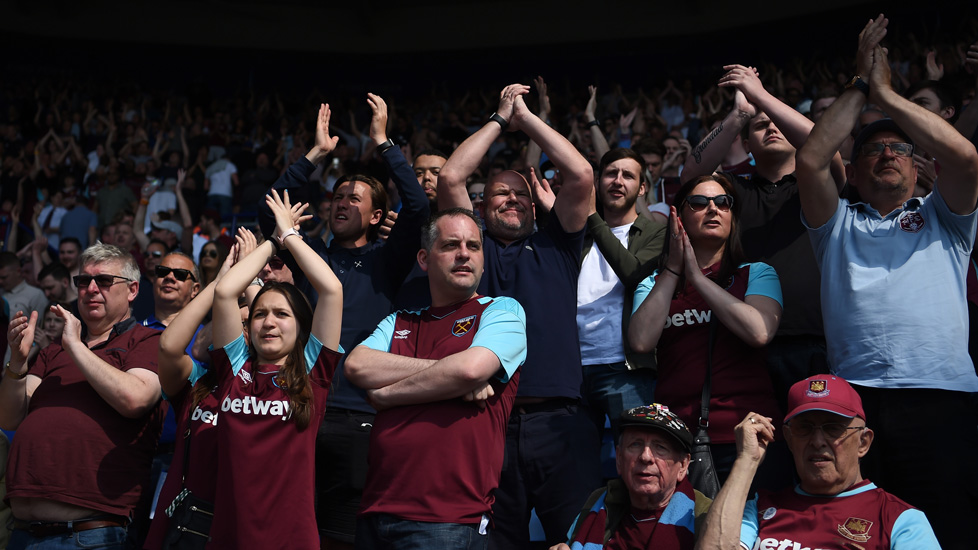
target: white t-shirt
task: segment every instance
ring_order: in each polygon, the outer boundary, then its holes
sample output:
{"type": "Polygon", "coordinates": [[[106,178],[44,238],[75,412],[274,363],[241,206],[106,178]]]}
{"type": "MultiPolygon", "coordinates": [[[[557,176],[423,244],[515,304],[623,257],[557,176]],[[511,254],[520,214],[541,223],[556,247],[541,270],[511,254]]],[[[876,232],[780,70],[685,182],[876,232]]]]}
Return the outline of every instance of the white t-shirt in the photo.
{"type": "MultiPolygon", "coordinates": [[[[612,268],[596,245],[593,245],[584,260],[578,282],[578,303],[577,316],[582,364],[587,365],[623,362],[625,358],[622,336],[622,310],[624,306],[624,287],[612,268]]],[[[611,228],[612,232],[626,248],[631,224],[611,228]]]]}
{"type": "Polygon", "coordinates": [[[206,176],[210,181],[210,187],[207,195],[220,195],[229,197],[233,196],[231,175],[237,173],[236,166],[227,159],[220,159],[207,168],[206,176]]]}

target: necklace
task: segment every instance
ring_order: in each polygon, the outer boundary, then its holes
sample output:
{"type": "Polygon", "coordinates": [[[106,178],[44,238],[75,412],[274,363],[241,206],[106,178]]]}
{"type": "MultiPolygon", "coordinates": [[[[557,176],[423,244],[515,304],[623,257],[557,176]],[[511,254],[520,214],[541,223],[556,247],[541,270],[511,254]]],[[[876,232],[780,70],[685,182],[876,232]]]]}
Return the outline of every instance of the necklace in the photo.
{"type": "Polygon", "coordinates": [[[640,519],[636,518],[634,514],[630,513],[631,519],[637,523],[641,523],[645,522],[656,521],[658,516],[654,515],[651,517],[643,519],[640,519]]]}

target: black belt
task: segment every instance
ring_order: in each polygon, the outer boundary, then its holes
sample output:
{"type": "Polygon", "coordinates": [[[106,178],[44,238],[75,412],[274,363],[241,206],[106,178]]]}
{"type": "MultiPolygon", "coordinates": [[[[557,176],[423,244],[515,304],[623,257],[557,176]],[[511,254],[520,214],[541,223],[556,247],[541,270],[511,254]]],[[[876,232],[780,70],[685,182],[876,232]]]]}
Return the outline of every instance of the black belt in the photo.
{"type": "Polygon", "coordinates": [[[35,538],[41,538],[110,527],[127,527],[128,519],[121,516],[105,516],[97,518],[85,519],[76,521],[66,522],[26,521],[14,519],[13,525],[14,529],[25,531],[35,538]]]}

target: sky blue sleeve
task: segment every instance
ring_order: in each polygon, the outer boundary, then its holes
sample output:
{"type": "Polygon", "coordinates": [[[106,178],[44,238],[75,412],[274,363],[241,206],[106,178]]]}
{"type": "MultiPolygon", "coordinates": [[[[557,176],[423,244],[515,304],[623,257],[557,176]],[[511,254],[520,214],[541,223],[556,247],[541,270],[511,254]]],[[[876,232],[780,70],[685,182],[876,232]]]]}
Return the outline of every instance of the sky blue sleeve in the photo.
{"type": "MultiPolygon", "coordinates": [[[[311,371],[315,364],[324,345],[320,342],[316,336],[310,333],[309,338],[304,350],[304,356],[306,363],[307,374],[311,371]]],[[[343,354],[344,352],[342,346],[339,346],[338,353],[343,354]]]]}
{"type": "Polygon", "coordinates": [[[192,370],[188,379],[192,387],[198,380],[206,374],[209,370],[204,364],[200,362],[196,359],[190,356],[193,364],[192,370]]]}
{"type": "Polygon", "coordinates": [[[835,211],[828,221],[818,228],[812,228],[808,223],[803,212],[799,213],[803,226],[807,229],[816,258],[817,264],[821,266],[826,252],[826,248],[834,227],[844,216],[843,211],[846,209],[847,201],[840,198],[835,211]]]}
{"type": "Polygon", "coordinates": [[[742,521],[740,540],[741,546],[748,549],[752,549],[759,536],[759,527],[757,509],[757,495],[755,494],[753,498],[746,501],[742,521]]]}
{"type": "Polygon", "coordinates": [[[247,361],[249,357],[249,349],[242,333],[237,338],[223,348],[229,359],[229,362],[232,368],[232,373],[235,377],[247,361]]]}
{"type": "Polygon", "coordinates": [[[924,513],[916,509],[907,509],[897,518],[892,528],[890,539],[890,550],[939,550],[941,547],[924,513]]]}
{"type": "Polygon", "coordinates": [[[397,313],[393,313],[382,320],[372,334],[360,344],[374,350],[385,352],[389,352],[393,336],[393,332],[397,315],[397,313]]]}
{"type": "Polygon", "coordinates": [[[934,186],[933,191],[925,200],[933,208],[948,234],[954,238],[957,247],[970,253],[973,244],[976,231],[976,223],[978,223],[978,210],[973,210],[970,214],[960,215],[952,212],[940,192],[938,186],[934,186]]]}
{"type": "Polygon", "coordinates": [[[633,296],[633,305],[632,316],[636,312],[651,291],[655,284],[655,278],[659,272],[657,269],[653,274],[642,281],[637,287],[633,296]]]}
{"type": "Polygon", "coordinates": [[[748,286],[744,296],[755,295],[765,296],[776,300],[782,307],[784,306],[779,278],[773,267],[763,263],[750,263],[748,286]]]}
{"type": "Polygon", "coordinates": [[[526,358],[526,349],[527,345],[525,312],[519,302],[511,298],[502,297],[493,299],[492,303],[483,311],[477,332],[473,338],[471,347],[477,346],[487,348],[497,356],[506,375],[498,377],[503,382],[507,382],[515,371],[523,364],[526,358]]]}

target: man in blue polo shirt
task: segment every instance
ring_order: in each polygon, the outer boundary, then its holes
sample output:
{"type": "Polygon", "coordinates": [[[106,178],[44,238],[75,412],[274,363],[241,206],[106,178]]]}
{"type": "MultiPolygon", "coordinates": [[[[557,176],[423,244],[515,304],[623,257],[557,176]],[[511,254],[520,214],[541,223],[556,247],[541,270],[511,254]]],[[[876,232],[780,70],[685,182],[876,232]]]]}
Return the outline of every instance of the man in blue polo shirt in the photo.
{"type": "Polygon", "coordinates": [[[965,296],[966,272],[978,220],[978,153],[972,144],[939,116],[901,97],[891,87],[887,51],[879,45],[886,32],[887,21],[882,15],[868,23],[860,35],[856,77],[819,120],[797,156],[797,178],[803,214],[822,275],[822,305],[831,371],[849,381],[860,394],[868,416],[874,419],[877,440],[863,464],[866,474],[891,492],[927,514],[943,548],[974,548],[971,524],[978,515],[978,482],[968,460],[941,460],[939,468],[921,467],[922,449],[953,457],[978,456],[974,397],[978,389],[978,378],[968,353],[968,313],[965,296]],[[830,160],[853,127],[867,99],[891,116],[864,127],[855,139],[847,176],[862,200],[854,203],[838,197],[830,172],[830,160]],[[915,144],[928,151],[940,166],[939,183],[928,196],[913,197],[918,172],[913,160],[915,144]]]}
{"type": "Polygon", "coordinates": [[[514,297],[523,305],[527,320],[527,357],[521,377],[516,401],[507,428],[506,457],[493,508],[495,528],[490,537],[490,548],[520,549],[529,545],[528,520],[534,506],[551,545],[565,540],[565,531],[592,490],[601,484],[598,460],[599,435],[585,408],[579,404],[582,372],[576,322],[577,286],[584,235],[594,180],[591,166],[566,139],[529,111],[522,98],[530,87],[514,83],[502,91],[499,106],[488,122],[459,146],[442,168],[437,182],[438,209],[471,207],[465,183],[502,132],[521,130],[535,142],[562,173],[564,182],[546,228],[534,234],[534,206],[528,181],[512,169],[492,176],[486,186],[481,212],[486,228],[485,273],[478,291],[481,295],[514,297]]]}

